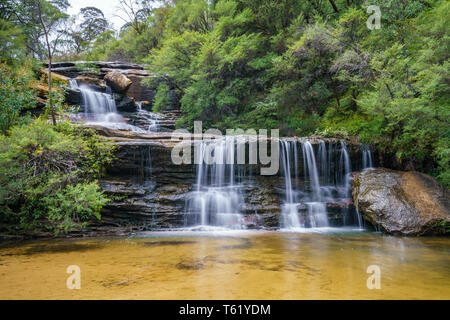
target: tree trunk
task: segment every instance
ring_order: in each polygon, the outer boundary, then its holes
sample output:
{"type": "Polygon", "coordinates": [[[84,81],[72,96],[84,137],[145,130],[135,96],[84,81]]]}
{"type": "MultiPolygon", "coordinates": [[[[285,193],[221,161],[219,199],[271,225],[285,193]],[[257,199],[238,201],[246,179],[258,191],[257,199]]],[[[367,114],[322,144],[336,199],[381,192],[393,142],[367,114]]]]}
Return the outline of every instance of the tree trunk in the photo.
{"type": "Polygon", "coordinates": [[[334,1],[335,0],[329,0],[330,3],[333,8],[334,12],[337,12],[335,13],[339,12],[337,7],[334,1]]]}
{"type": "Polygon", "coordinates": [[[42,16],[42,12],[40,0],[38,2],[38,11],[41,24],[43,28],[48,52],[48,93],[48,104],[50,111],[53,125],[56,125],[56,119],[55,112],[52,101],[52,85],[51,81],[52,65],[52,54],[50,44],[48,37],[48,31],[43,20],[42,16]]]}

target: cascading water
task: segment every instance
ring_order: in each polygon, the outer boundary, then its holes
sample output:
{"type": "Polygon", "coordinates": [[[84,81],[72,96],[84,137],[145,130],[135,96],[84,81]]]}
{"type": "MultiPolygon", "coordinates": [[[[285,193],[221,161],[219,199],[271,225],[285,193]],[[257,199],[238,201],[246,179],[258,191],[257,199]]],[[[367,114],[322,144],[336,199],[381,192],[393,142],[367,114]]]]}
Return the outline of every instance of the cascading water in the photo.
{"type": "Polygon", "coordinates": [[[243,217],[241,214],[241,208],[244,204],[240,181],[240,174],[241,170],[237,170],[235,150],[236,137],[226,137],[217,140],[196,142],[199,143],[197,156],[200,161],[197,165],[197,173],[195,190],[189,194],[187,202],[187,209],[185,217],[185,222],[186,226],[212,226],[239,229],[243,229],[243,217]]]}
{"type": "Polygon", "coordinates": [[[281,224],[281,228],[292,229],[310,227],[314,228],[319,227],[327,227],[328,223],[326,205],[323,201],[322,190],[319,181],[319,174],[313,148],[309,141],[301,141],[303,164],[303,176],[305,180],[303,191],[297,189],[298,183],[298,163],[299,161],[297,147],[297,141],[280,140],[280,155],[281,167],[284,174],[286,199],[282,207],[281,224]],[[292,183],[291,170],[292,166],[294,169],[295,184],[292,183]],[[299,214],[299,208],[306,208],[306,215],[299,214]]]}
{"type": "Polygon", "coordinates": [[[118,113],[115,101],[112,94],[110,92],[104,93],[95,91],[87,85],[82,84],[80,87],[75,79],[70,79],[69,81],[71,88],[79,90],[81,92],[84,111],[83,118],[90,123],[94,123],[115,129],[123,129],[138,132],[145,132],[145,131],[134,126],[127,124],[124,118],[118,113]]]}
{"type": "MultiPolygon", "coordinates": [[[[297,196],[293,189],[291,177],[291,149],[296,151],[296,143],[291,143],[285,140],[281,140],[279,144],[279,152],[282,172],[284,173],[285,185],[285,193],[286,197],[285,202],[282,207],[281,224],[283,228],[300,228],[301,226],[299,219],[298,214],[297,206],[299,205],[297,202],[297,196]]],[[[293,158],[295,164],[296,162],[296,152],[293,158]]],[[[296,170],[295,181],[297,181],[298,176],[296,170]]]]}
{"type": "Polygon", "coordinates": [[[288,229],[309,228],[321,228],[330,226],[328,215],[338,213],[343,216],[343,225],[352,225],[355,221],[361,229],[362,223],[361,218],[357,212],[356,219],[350,219],[348,206],[351,202],[350,187],[351,163],[346,144],[342,141],[337,144],[328,141],[328,148],[324,141],[319,141],[316,153],[311,142],[305,139],[300,140],[302,159],[299,159],[296,140],[283,140],[279,143],[281,168],[284,175],[285,187],[285,201],[283,205],[280,224],[282,228],[288,229]],[[302,161],[303,165],[303,182],[299,185],[298,164],[302,161]],[[291,177],[295,177],[293,182],[291,177]]]}
{"type": "Polygon", "coordinates": [[[370,168],[374,167],[373,166],[372,154],[370,148],[366,145],[362,145],[362,169],[370,168]]]}
{"type": "MultiPolygon", "coordinates": [[[[361,169],[365,170],[363,169],[373,168],[373,160],[372,153],[368,145],[363,144],[362,147],[362,167],[361,169]]],[[[363,220],[357,206],[356,207],[356,215],[358,220],[358,224],[360,228],[363,228],[364,226],[363,220]]]]}
{"type": "Polygon", "coordinates": [[[159,124],[161,117],[162,116],[155,113],[151,112],[150,112],[142,108],[142,104],[141,102],[137,102],[137,110],[139,118],[142,119],[145,124],[147,132],[159,132],[160,130],[160,124],[159,124]]]}

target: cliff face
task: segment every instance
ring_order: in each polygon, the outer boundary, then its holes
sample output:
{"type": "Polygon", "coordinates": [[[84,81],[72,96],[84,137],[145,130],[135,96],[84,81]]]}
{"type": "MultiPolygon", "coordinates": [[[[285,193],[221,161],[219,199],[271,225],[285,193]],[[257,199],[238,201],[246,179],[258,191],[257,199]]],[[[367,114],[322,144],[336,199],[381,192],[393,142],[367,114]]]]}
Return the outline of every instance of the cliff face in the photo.
{"type": "MultiPolygon", "coordinates": [[[[171,158],[172,148],[175,144],[169,133],[149,133],[143,134],[100,128],[96,128],[99,132],[115,142],[118,147],[115,161],[108,170],[107,175],[100,183],[104,191],[116,199],[104,208],[101,222],[92,222],[90,229],[115,227],[136,231],[185,227],[191,216],[187,215],[188,203],[197,182],[197,168],[195,164],[174,164],[171,158]]],[[[285,179],[281,170],[276,175],[268,176],[260,175],[259,165],[242,165],[235,169],[239,178],[239,192],[243,198],[240,210],[246,228],[279,228],[283,202],[285,201],[285,179]]],[[[355,211],[352,203],[346,200],[326,201],[327,214],[330,226],[340,226],[356,221],[354,217],[355,211]]],[[[355,167],[361,166],[361,145],[349,143],[347,147],[355,167]]],[[[293,176],[293,183],[309,188],[309,178],[299,175],[296,181],[293,176]]],[[[297,207],[300,216],[308,219],[308,206],[305,204],[297,207]]],[[[298,160],[298,171],[303,172],[303,160],[300,152],[298,160]]],[[[312,144],[317,153],[319,140],[311,138],[312,144]]],[[[338,140],[331,139],[327,142],[338,144],[338,140]]]]}
{"type": "MultiPolygon", "coordinates": [[[[164,81],[171,85],[169,79],[161,79],[146,71],[144,65],[130,63],[99,61],[75,61],[73,62],[68,62],[52,63],[52,71],[56,74],[64,76],[68,78],[76,79],[81,83],[85,83],[96,86],[98,90],[105,90],[106,87],[104,82],[105,76],[109,73],[119,73],[125,76],[131,81],[131,85],[126,89],[126,95],[136,101],[145,101],[152,102],[159,82],[164,81]],[[143,81],[153,78],[154,81],[145,86],[143,81]]],[[[47,68],[49,64],[43,64],[47,68]]],[[[123,93],[120,90],[116,93],[123,93]]],[[[178,107],[178,103],[174,107],[178,107]]]]}

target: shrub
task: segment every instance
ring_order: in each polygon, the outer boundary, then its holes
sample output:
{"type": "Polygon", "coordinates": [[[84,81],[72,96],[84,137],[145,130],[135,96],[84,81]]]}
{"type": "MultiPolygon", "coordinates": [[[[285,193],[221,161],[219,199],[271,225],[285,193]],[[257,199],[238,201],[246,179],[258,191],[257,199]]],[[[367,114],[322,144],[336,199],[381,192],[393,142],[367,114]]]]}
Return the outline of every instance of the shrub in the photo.
{"type": "Polygon", "coordinates": [[[21,229],[42,230],[51,230],[57,233],[61,231],[67,232],[75,228],[84,226],[83,222],[92,217],[100,218],[100,210],[108,200],[99,189],[96,181],[102,174],[103,169],[112,159],[112,152],[113,148],[109,143],[102,141],[92,130],[73,127],[66,123],[61,123],[56,126],[52,126],[42,119],[37,119],[34,123],[12,127],[8,135],[0,136],[0,219],[4,221],[19,223],[21,229]]]}
{"type": "Polygon", "coordinates": [[[35,95],[30,86],[32,75],[28,68],[28,65],[14,70],[5,64],[0,64],[0,133],[5,133],[14,124],[18,121],[19,116],[22,111],[32,107],[35,103],[35,95]]]}

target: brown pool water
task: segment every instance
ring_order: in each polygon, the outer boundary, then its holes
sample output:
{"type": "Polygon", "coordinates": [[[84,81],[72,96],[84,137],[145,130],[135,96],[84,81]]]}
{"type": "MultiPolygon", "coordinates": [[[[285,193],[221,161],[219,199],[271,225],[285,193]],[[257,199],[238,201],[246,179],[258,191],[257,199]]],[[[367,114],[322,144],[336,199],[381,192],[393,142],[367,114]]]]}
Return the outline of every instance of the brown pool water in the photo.
{"type": "Polygon", "coordinates": [[[155,232],[132,237],[77,239],[57,239],[16,244],[6,243],[0,244],[0,299],[450,299],[450,239],[437,237],[411,238],[394,237],[365,232],[305,233],[261,232],[155,232]],[[78,265],[81,271],[81,290],[66,288],[66,280],[70,275],[65,272],[69,265],[78,265]],[[368,289],[366,283],[369,275],[366,268],[371,265],[379,265],[381,273],[381,289],[368,289]]]}

